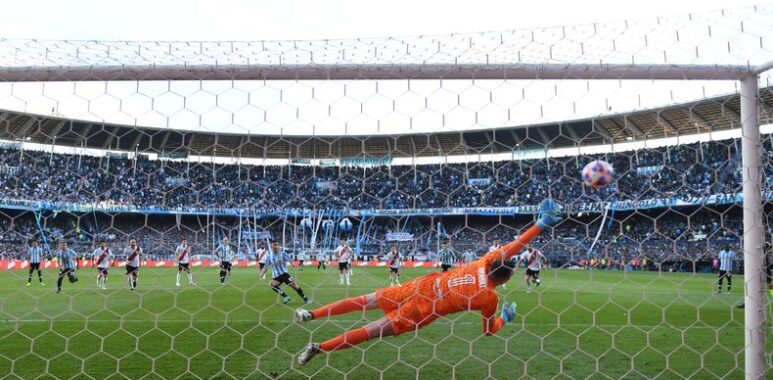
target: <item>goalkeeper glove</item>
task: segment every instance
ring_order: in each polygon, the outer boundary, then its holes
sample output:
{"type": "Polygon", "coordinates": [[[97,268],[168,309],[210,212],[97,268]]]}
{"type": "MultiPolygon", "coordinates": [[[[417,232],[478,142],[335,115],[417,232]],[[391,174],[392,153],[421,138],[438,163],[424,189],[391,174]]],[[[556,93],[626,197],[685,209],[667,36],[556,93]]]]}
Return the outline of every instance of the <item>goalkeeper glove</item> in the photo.
{"type": "Polygon", "coordinates": [[[538,219],[536,224],[539,228],[543,230],[556,224],[563,218],[560,216],[561,206],[550,198],[544,200],[539,204],[538,208],[539,212],[538,219]]]}
{"type": "Polygon", "coordinates": [[[505,304],[503,304],[503,306],[501,314],[501,318],[507,323],[515,319],[516,313],[516,306],[517,306],[515,302],[511,302],[509,305],[505,304]]]}

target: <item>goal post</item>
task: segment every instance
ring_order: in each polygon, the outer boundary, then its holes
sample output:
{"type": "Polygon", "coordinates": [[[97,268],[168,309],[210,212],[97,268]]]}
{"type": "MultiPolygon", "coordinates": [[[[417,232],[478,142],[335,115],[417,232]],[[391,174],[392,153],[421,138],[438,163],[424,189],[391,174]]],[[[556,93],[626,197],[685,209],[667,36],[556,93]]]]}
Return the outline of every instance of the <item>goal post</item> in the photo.
{"type": "Polygon", "coordinates": [[[764,285],[765,246],[762,202],[761,195],[761,159],[762,153],[758,120],[758,77],[756,73],[750,73],[740,81],[741,95],[743,190],[744,198],[744,208],[743,221],[744,231],[745,301],[746,306],[745,323],[745,370],[747,379],[765,378],[765,314],[763,302],[765,296],[764,285]]]}

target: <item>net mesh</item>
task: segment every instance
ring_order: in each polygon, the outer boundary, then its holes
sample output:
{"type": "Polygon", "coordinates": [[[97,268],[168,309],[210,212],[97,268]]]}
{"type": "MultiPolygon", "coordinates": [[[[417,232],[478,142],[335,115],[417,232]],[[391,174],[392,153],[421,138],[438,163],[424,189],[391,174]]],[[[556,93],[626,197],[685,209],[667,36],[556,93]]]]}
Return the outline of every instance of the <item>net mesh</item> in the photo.
{"type": "MultiPolygon", "coordinates": [[[[771,61],[772,6],[602,24],[452,35],[346,40],[238,42],[143,42],[0,40],[0,256],[0,377],[5,378],[532,378],[736,378],[743,376],[742,241],[740,105],[736,82],[724,80],[614,80],[609,77],[672,64],[675,74],[692,67],[721,72],[771,61]],[[298,365],[296,355],[307,343],[327,340],[382,317],[380,310],[293,324],[292,311],[302,305],[300,295],[285,287],[292,300],[285,304],[261,276],[260,250],[266,240],[276,241],[292,260],[290,272],[315,307],[390,286],[390,247],[402,252],[401,283],[442,270],[440,253],[444,243],[454,251],[451,267],[461,267],[483,256],[496,241],[505,244],[520,236],[535,219],[536,204],[549,197],[564,205],[564,221],[531,242],[548,260],[538,284],[525,281],[523,267],[499,294],[501,301],[517,301],[517,316],[495,336],[483,336],[477,312],[447,314],[420,330],[372,341],[298,365]],[[531,78],[460,79],[452,73],[471,69],[467,65],[520,65],[533,71],[531,78]],[[582,182],[582,167],[601,158],[615,169],[612,185],[595,190],[582,182]],[[75,251],[78,282],[63,280],[61,293],[54,292],[62,259],[52,259],[62,241],[75,251]],[[131,292],[124,268],[130,238],[144,250],[137,289],[131,292]],[[106,289],[97,289],[94,250],[102,240],[113,250],[106,289]],[[350,245],[355,257],[350,279],[340,277],[337,256],[341,239],[350,245]],[[176,248],[183,238],[189,242],[193,277],[178,276],[176,248]],[[221,281],[217,253],[225,237],[231,240],[233,271],[221,281]],[[360,68],[362,74],[349,78],[301,77],[320,68],[327,73],[360,68]],[[32,241],[42,246],[41,278],[29,268],[32,241]],[[571,67],[602,67],[598,79],[577,79],[571,67]],[[720,249],[737,253],[730,270],[718,259],[720,249]],[[271,73],[272,79],[245,78],[256,67],[271,73]],[[727,269],[737,274],[718,283],[716,272],[727,269]]],[[[770,122],[773,97],[768,74],[760,75],[760,123],[770,122]]],[[[770,199],[772,137],[764,134],[764,200],[770,199]]],[[[765,369],[770,373],[773,359],[768,353],[765,369]]]]}

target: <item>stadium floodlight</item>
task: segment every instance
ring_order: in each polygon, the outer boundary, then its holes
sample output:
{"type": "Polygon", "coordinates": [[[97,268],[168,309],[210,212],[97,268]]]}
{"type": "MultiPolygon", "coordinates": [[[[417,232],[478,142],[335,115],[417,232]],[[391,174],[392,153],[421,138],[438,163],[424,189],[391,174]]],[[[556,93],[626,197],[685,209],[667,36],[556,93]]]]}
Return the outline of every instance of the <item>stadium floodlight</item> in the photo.
{"type": "MultiPolygon", "coordinates": [[[[729,377],[764,378],[772,368],[765,340],[764,248],[771,181],[765,176],[773,162],[762,150],[773,138],[761,139],[760,120],[773,120],[770,70],[773,66],[773,5],[696,14],[571,26],[427,36],[298,41],[68,41],[0,39],[0,164],[0,221],[8,233],[0,241],[18,251],[33,237],[46,248],[61,240],[82,251],[106,239],[121,261],[135,261],[139,250],[124,243],[136,237],[154,267],[130,272],[127,289],[92,292],[83,280],[64,285],[59,299],[30,286],[0,294],[0,348],[0,368],[18,377],[40,377],[25,367],[44,368],[55,376],[196,377],[344,378],[467,377],[729,377]],[[532,278],[502,297],[518,298],[520,306],[502,310],[511,330],[483,342],[477,317],[445,315],[436,322],[446,325],[371,345],[359,345],[299,368],[292,353],[311,339],[351,329],[360,319],[332,319],[314,326],[289,324],[295,294],[321,304],[356,295],[386,282],[400,282],[399,260],[414,266],[401,275],[426,275],[437,252],[440,271],[455,266],[450,257],[464,262],[523,233],[545,197],[562,202],[564,221],[551,220],[533,242],[565,270],[548,273],[531,300],[532,278]],[[734,333],[734,299],[713,296],[715,279],[700,275],[721,245],[743,243],[745,338],[718,339],[734,333]],[[583,185],[579,173],[586,163],[602,158],[615,167],[614,185],[596,190],[583,185]],[[270,288],[240,267],[274,267],[270,288]],[[336,264],[341,277],[322,271],[324,264],[342,257],[363,267],[336,264]],[[171,277],[161,268],[179,264],[176,287],[164,286],[171,277]],[[196,272],[195,288],[180,287],[182,272],[196,272]],[[284,267],[283,253],[297,264],[315,263],[304,270],[284,267]],[[38,350],[39,342],[49,342],[58,352],[38,350]],[[738,203],[743,204],[743,225],[737,227],[738,203]],[[634,268],[653,269],[653,273],[629,274],[634,268]],[[740,131],[740,138],[714,136],[740,131]],[[610,275],[595,268],[623,269],[610,275]],[[678,290],[663,295],[663,283],[678,290]],[[304,290],[294,288],[291,272],[304,290]]],[[[0,278],[34,284],[32,271],[0,278]]],[[[28,261],[0,260],[0,266],[27,265],[28,261]]],[[[465,278],[448,284],[448,288],[481,278],[465,278]]],[[[312,318],[298,311],[299,322],[312,318]]]]}

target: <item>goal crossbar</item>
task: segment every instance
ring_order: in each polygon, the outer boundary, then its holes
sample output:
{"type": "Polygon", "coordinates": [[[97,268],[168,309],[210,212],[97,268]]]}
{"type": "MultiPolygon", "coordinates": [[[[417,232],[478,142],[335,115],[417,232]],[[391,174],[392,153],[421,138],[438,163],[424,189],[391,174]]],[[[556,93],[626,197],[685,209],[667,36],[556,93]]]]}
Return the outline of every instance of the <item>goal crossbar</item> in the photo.
{"type": "Polygon", "coordinates": [[[347,65],[343,64],[315,65],[144,65],[25,67],[0,67],[0,81],[13,82],[48,81],[127,81],[150,80],[402,80],[410,79],[421,80],[582,80],[739,80],[756,71],[754,67],[743,65],[689,65],[645,64],[639,65],[609,64],[499,64],[495,65],[479,64],[365,64],[347,65]]]}

